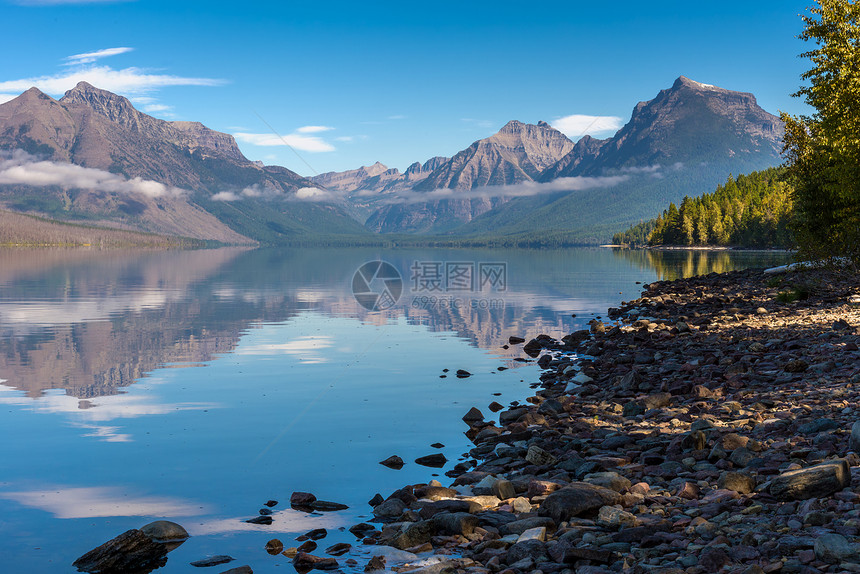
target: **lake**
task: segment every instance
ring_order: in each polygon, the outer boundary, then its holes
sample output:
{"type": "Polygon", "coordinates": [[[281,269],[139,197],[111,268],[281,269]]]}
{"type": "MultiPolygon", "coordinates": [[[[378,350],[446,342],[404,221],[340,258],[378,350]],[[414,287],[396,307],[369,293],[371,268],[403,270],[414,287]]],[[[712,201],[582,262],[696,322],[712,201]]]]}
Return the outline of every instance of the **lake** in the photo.
{"type": "Polygon", "coordinates": [[[643,283],[707,272],[786,263],[788,254],[744,252],[650,252],[584,248],[553,251],[503,250],[259,249],[226,248],[194,251],[105,251],[78,249],[0,249],[0,433],[0,560],[6,572],[74,572],[71,563],[82,554],[126,530],[163,518],[182,524],[193,536],[172,553],[160,573],[201,572],[189,563],[216,554],[231,554],[237,561],[203,571],[218,572],[247,563],[256,573],[293,571],[290,559],[264,551],[272,537],[296,547],[295,537],[315,527],[330,529],[316,554],[336,542],[356,542],[345,528],[372,518],[367,502],[378,492],[385,496],[403,486],[443,476],[470,449],[461,417],[474,405],[490,416],[486,406],[494,400],[504,404],[528,398],[540,372],[517,345],[503,348],[511,335],[531,338],[543,332],[559,339],[624,300],[637,299],[643,283]],[[349,510],[310,514],[289,509],[292,491],[310,491],[320,498],[349,505],[349,510]],[[268,500],[277,500],[271,526],[246,524],[268,500]],[[450,462],[442,469],[421,468],[413,459],[441,451],[450,462]],[[396,454],[407,463],[400,471],[384,467],[377,462],[396,454]],[[467,379],[453,376],[459,368],[472,373],[467,379]]]}

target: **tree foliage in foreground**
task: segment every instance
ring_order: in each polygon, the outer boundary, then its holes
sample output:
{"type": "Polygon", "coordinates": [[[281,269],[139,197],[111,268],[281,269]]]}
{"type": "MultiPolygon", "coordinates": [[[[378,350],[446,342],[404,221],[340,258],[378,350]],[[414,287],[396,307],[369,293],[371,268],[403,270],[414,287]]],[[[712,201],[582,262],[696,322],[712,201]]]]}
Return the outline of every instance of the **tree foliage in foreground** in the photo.
{"type": "Polygon", "coordinates": [[[811,15],[802,17],[806,28],[799,37],[804,41],[816,43],[817,48],[803,54],[814,66],[801,77],[810,84],[803,87],[793,96],[801,97],[816,110],[813,116],[794,117],[782,112],[781,117],[786,125],[784,153],[794,185],[795,221],[794,225],[800,254],[803,258],[815,259],[845,256],[860,264],[860,3],[856,0],[818,0],[818,6],[810,9],[811,15]]]}
{"type": "Polygon", "coordinates": [[[783,179],[784,170],[776,167],[735,178],[731,177],[713,192],[696,198],[684,197],[679,209],[673,202],[657,219],[641,223],[613,237],[613,243],[633,245],[734,246],[763,248],[772,247],[787,247],[792,242],[789,226],[792,210],[791,188],[783,179]]]}

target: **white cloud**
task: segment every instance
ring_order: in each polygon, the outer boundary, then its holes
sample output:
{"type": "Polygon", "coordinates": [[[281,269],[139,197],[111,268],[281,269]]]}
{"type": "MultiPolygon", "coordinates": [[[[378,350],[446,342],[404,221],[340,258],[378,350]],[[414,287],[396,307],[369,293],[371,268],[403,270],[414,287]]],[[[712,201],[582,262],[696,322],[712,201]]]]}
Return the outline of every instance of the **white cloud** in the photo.
{"type": "Polygon", "coordinates": [[[85,53],[65,57],[66,65],[73,65],[90,64],[102,58],[127,53],[133,51],[133,48],[127,47],[116,47],[85,53]]]}
{"type": "Polygon", "coordinates": [[[224,85],[224,81],[219,79],[186,77],[164,74],[147,73],[144,69],[133,67],[117,70],[107,66],[94,66],[76,70],[71,70],[61,73],[0,82],[0,92],[23,92],[32,87],[36,87],[47,94],[60,95],[71,89],[80,81],[85,81],[96,87],[116,93],[135,95],[170,86],[215,86],[224,85]]]}
{"type": "Polygon", "coordinates": [[[645,174],[653,174],[661,170],[662,166],[658,164],[647,166],[630,166],[621,168],[620,171],[624,173],[645,174]]]}
{"type": "Polygon", "coordinates": [[[313,187],[304,187],[296,190],[296,198],[301,200],[310,201],[325,201],[335,199],[335,195],[328,191],[313,187]]]}
{"type": "Polygon", "coordinates": [[[262,186],[255,184],[245,188],[241,192],[237,193],[233,191],[224,191],[217,193],[212,196],[212,200],[217,201],[223,201],[227,202],[236,201],[246,198],[260,198],[258,197],[270,198],[283,195],[281,190],[270,187],[262,186]]]}
{"type": "MultiPolygon", "coordinates": [[[[73,420],[69,422],[73,426],[89,430],[104,423],[125,419],[172,414],[178,411],[199,411],[219,408],[219,405],[212,403],[154,403],[148,396],[126,394],[102,396],[97,398],[91,408],[81,409],[80,399],[55,390],[47,391],[36,400],[26,396],[16,389],[0,383],[0,405],[12,405],[24,407],[32,412],[45,414],[58,413],[68,413],[73,420]]],[[[84,436],[93,436],[91,433],[84,436]]],[[[119,427],[111,427],[118,430],[119,427]]]]}
{"type": "Polygon", "coordinates": [[[51,186],[58,186],[64,189],[77,189],[96,190],[114,193],[137,193],[150,197],[175,196],[183,194],[184,190],[167,186],[161,183],[136,177],[128,180],[124,176],[97,169],[82,167],[74,164],[39,161],[34,157],[19,149],[9,154],[0,155],[0,184],[25,185],[40,187],[51,186]]]}
{"type": "Polygon", "coordinates": [[[61,519],[132,516],[159,516],[168,518],[183,516],[198,516],[209,511],[200,505],[173,498],[129,495],[126,489],[115,487],[60,487],[38,490],[11,492],[0,492],[0,498],[14,501],[24,506],[35,508],[48,512],[61,519]]]}
{"type": "Polygon", "coordinates": [[[15,94],[6,94],[0,93],[0,104],[10,101],[15,98],[19,96],[15,94]]]}
{"type": "Polygon", "coordinates": [[[336,137],[335,140],[338,141],[348,143],[354,141],[355,138],[352,136],[339,136],[341,137],[336,137]]]}
{"type": "Polygon", "coordinates": [[[327,126],[318,126],[313,125],[301,127],[296,130],[297,133],[316,133],[334,130],[335,128],[327,126]]]}
{"type": "Polygon", "coordinates": [[[290,134],[282,136],[271,134],[261,134],[239,132],[232,134],[236,139],[242,142],[258,146],[288,146],[299,150],[311,152],[326,152],[335,151],[334,146],[318,137],[314,136],[308,136],[297,133],[290,134]]]}
{"type": "Polygon", "coordinates": [[[218,518],[207,520],[196,520],[187,524],[187,529],[192,536],[200,536],[243,532],[288,533],[307,531],[318,528],[325,528],[331,531],[349,524],[348,519],[338,513],[327,513],[321,516],[290,509],[286,509],[272,513],[274,523],[270,525],[256,525],[245,522],[245,517],[224,519],[218,518]]]}
{"type": "Polygon", "coordinates": [[[604,135],[618,131],[624,125],[622,118],[614,116],[596,116],[575,114],[557,119],[552,124],[552,126],[566,135],[571,138],[577,139],[585,135],[594,135],[599,134],[604,135]]]}
{"type": "Polygon", "coordinates": [[[219,201],[228,202],[237,201],[241,199],[239,195],[233,192],[229,191],[225,191],[214,194],[211,198],[214,201],[219,201]]]}
{"type": "Polygon", "coordinates": [[[286,354],[300,357],[300,363],[315,364],[329,362],[319,351],[334,347],[333,336],[303,336],[293,341],[282,343],[265,343],[237,348],[236,355],[273,355],[286,354]]]}
{"type": "Polygon", "coordinates": [[[385,199],[385,203],[421,203],[451,199],[459,200],[464,199],[507,197],[525,197],[548,193],[579,191],[589,189],[610,187],[628,180],[630,176],[624,175],[604,177],[576,177],[560,178],[547,183],[525,182],[517,184],[479,187],[469,190],[444,188],[426,192],[406,191],[388,195],[385,199]]]}
{"type": "Polygon", "coordinates": [[[168,105],[162,104],[148,104],[143,106],[143,111],[150,114],[157,113],[162,113],[172,111],[173,107],[168,105]]]}

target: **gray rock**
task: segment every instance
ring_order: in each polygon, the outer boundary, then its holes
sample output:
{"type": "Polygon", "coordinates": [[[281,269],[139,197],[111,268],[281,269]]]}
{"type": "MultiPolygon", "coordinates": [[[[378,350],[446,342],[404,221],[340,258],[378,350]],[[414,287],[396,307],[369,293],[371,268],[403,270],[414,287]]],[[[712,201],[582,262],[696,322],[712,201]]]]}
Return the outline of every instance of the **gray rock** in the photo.
{"type": "Polygon", "coordinates": [[[517,497],[511,504],[514,512],[521,513],[531,512],[531,503],[527,498],[523,497],[517,497]]]}
{"type": "Polygon", "coordinates": [[[220,574],[254,574],[252,569],[248,565],[244,565],[239,567],[233,568],[223,572],[220,574]]]}
{"type": "Polygon", "coordinates": [[[425,456],[415,459],[415,463],[420,465],[429,467],[434,468],[442,468],[447,462],[447,458],[443,454],[439,453],[435,453],[430,455],[425,456]]]}
{"type": "Polygon", "coordinates": [[[372,512],[375,517],[383,519],[395,519],[400,517],[406,508],[406,504],[401,500],[397,498],[391,498],[374,507],[372,512]]]}
{"type": "Polygon", "coordinates": [[[473,514],[482,511],[483,507],[477,502],[466,500],[459,499],[455,500],[442,500],[429,503],[425,503],[419,502],[420,508],[419,513],[422,518],[428,519],[439,513],[446,512],[456,513],[461,512],[473,514]]]}
{"type": "Polygon", "coordinates": [[[631,401],[624,404],[622,412],[622,416],[626,418],[630,418],[645,414],[646,408],[641,401],[631,401]]]}
{"type": "Polygon", "coordinates": [[[513,485],[509,480],[501,479],[494,483],[492,488],[493,494],[501,500],[504,500],[516,497],[516,492],[513,485]]]}
{"type": "Polygon", "coordinates": [[[823,463],[804,469],[785,472],[772,480],[770,487],[770,493],[777,498],[783,500],[803,500],[828,496],[850,485],[851,478],[849,465],[843,458],[823,463]]]}
{"type": "Polygon", "coordinates": [[[524,407],[520,407],[501,412],[499,416],[500,420],[500,424],[504,426],[517,421],[521,417],[528,413],[530,410],[524,407]]]}
{"type": "Polygon", "coordinates": [[[743,494],[748,494],[754,492],[756,485],[756,480],[751,476],[736,472],[725,472],[720,476],[717,487],[734,491],[743,494]]]}
{"type": "Polygon", "coordinates": [[[540,509],[540,516],[549,516],[557,523],[568,520],[573,517],[588,513],[594,513],[603,506],[619,504],[622,497],[618,493],[603,487],[581,482],[574,482],[566,487],[552,493],[543,502],[540,509]]]}
{"type": "Polygon", "coordinates": [[[757,455],[745,447],[741,447],[733,450],[729,458],[732,463],[739,467],[746,467],[757,455]]]}
{"type": "Polygon", "coordinates": [[[484,417],[480,410],[473,406],[461,419],[465,422],[470,426],[472,426],[476,423],[479,423],[483,421],[484,417]]]}
{"type": "Polygon", "coordinates": [[[545,562],[549,560],[545,544],[537,540],[527,540],[513,545],[508,551],[506,557],[506,561],[510,566],[524,559],[531,559],[534,563],[545,562]]]}
{"type": "Polygon", "coordinates": [[[378,463],[382,465],[396,470],[401,469],[404,465],[402,458],[396,455],[393,455],[378,463]]]}
{"type": "Polygon", "coordinates": [[[236,560],[230,556],[226,555],[214,555],[200,560],[194,561],[190,563],[191,566],[200,567],[209,567],[227,563],[236,560]]]}
{"type": "Polygon", "coordinates": [[[657,393],[649,395],[642,400],[644,407],[648,410],[667,407],[672,403],[672,395],[664,392],[662,393],[657,393]]]}
{"type": "Polygon", "coordinates": [[[604,487],[617,492],[621,492],[629,489],[631,485],[631,481],[615,472],[599,472],[586,475],[583,479],[584,482],[604,487]]]}
{"type": "Polygon", "coordinates": [[[693,451],[705,449],[707,442],[707,438],[704,432],[700,431],[693,431],[684,436],[681,442],[681,448],[685,451],[693,451]]]}
{"type": "Polygon", "coordinates": [[[158,568],[166,563],[166,556],[168,552],[166,545],[155,542],[140,530],[134,529],[125,532],[78,558],[73,564],[79,571],[92,573],[133,571],[158,568]]]}
{"type": "Polygon", "coordinates": [[[528,450],[525,459],[529,462],[537,466],[549,466],[554,464],[558,461],[556,457],[546,451],[535,445],[531,445],[528,450]]]}
{"type": "Polygon", "coordinates": [[[274,522],[272,516],[266,515],[261,515],[244,521],[247,523],[262,525],[270,525],[274,522]]]}
{"type": "Polygon", "coordinates": [[[345,510],[349,508],[348,505],[331,501],[316,500],[309,505],[315,510],[322,511],[334,511],[345,510]]]}
{"type": "Polygon", "coordinates": [[[844,562],[858,562],[858,554],[857,547],[849,542],[844,536],[837,534],[826,534],[816,538],[814,545],[815,558],[831,564],[836,564],[844,562]]]}
{"type": "Polygon", "coordinates": [[[852,425],[850,438],[849,441],[849,446],[850,450],[856,453],[860,454],[860,421],[857,421],[852,425]]]}
{"type": "Polygon", "coordinates": [[[637,520],[634,515],[612,506],[605,506],[599,509],[598,517],[596,521],[598,525],[608,528],[617,528],[623,526],[637,526],[637,520]]]}
{"type": "Polygon", "coordinates": [[[429,542],[432,536],[436,535],[436,529],[433,521],[427,520],[413,523],[408,526],[405,531],[393,540],[391,545],[398,549],[403,550],[429,542]]]}
{"type": "Polygon", "coordinates": [[[500,532],[504,535],[515,534],[519,535],[528,530],[539,527],[545,527],[549,530],[555,529],[555,523],[550,517],[531,517],[507,523],[500,528],[500,532]]]}
{"type": "Polygon", "coordinates": [[[186,540],[189,536],[188,532],[179,524],[169,521],[160,520],[148,524],[140,528],[142,532],[155,542],[173,542],[186,540]]]}
{"type": "Polygon", "coordinates": [[[299,552],[293,560],[293,564],[297,571],[306,571],[314,569],[325,570],[332,570],[338,568],[338,562],[333,558],[327,558],[319,557],[303,552],[299,552]]]}
{"type": "Polygon", "coordinates": [[[435,515],[432,519],[436,532],[441,535],[463,535],[467,536],[473,533],[479,522],[477,517],[468,513],[459,512],[457,513],[442,513],[435,515]]]}

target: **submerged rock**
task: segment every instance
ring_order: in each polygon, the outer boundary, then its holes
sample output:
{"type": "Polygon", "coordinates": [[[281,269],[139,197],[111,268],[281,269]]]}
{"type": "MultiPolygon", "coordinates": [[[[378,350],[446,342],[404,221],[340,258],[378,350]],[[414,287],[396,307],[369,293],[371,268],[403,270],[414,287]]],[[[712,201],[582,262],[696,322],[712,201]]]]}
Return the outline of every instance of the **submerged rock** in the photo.
{"type": "Polygon", "coordinates": [[[209,567],[227,563],[236,560],[230,556],[226,555],[215,555],[207,558],[195,561],[190,563],[191,566],[198,567],[209,567]]]}
{"type": "Polygon", "coordinates": [[[442,468],[448,462],[446,457],[440,453],[437,453],[425,456],[415,459],[415,463],[424,466],[435,468],[442,468]]]}
{"type": "Polygon", "coordinates": [[[404,466],[404,462],[400,456],[393,455],[378,463],[391,469],[400,470],[404,466]]]}

